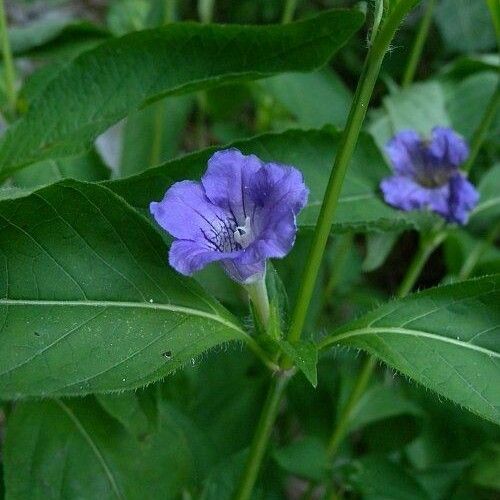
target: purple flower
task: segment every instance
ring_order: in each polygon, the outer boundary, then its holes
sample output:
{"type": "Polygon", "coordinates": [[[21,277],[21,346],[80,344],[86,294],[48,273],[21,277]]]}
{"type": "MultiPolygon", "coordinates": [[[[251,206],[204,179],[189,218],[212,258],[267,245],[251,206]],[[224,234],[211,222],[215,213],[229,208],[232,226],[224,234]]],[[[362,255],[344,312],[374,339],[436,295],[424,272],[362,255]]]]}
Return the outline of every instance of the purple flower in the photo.
{"type": "Polygon", "coordinates": [[[380,185],[385,200],[388,204],[405,211],[420,209],[429,209],[443,217],[446,221],[461,224],[466,224],[470,212],[478,202],[479,194],[463,173],[459,171],[459,167],[467,159],[469,152],[466,142],[450,128],[436,126],[432,131],[432,138],[428,141],[423,140],[415,131],[407,130],[399,132],[386,144],[386,151],[395,172],[393,176],[383,179],[380,185]]]}
{"type": "Polygon", "coordinates": [[[231,278],[242,283],[251,283],[263,278],[267,258],[283,258],[293,246],[297,229],[295,217],[306,204],[308,193],[301,173],[293,167],[272,163],[264,163],[254,155],[245,156],[235,148],[217,152],[209,159],[207,170],[200,182],[184,181],[176,183],[168,189],[162,201],[150,203],[150,210],[158,224],[176,239],[171,246],[169,254],[169,264],[182,274],[191,275],[210,263],[219,261],[231,278]]]}

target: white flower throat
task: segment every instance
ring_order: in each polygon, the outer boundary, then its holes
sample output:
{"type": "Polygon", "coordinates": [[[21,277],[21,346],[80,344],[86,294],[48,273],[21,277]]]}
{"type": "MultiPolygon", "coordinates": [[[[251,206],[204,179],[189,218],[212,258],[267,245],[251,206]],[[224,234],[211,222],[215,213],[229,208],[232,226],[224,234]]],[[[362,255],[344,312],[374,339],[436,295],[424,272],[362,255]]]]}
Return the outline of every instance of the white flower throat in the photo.
{"type": "Polygon", "coordinates": [[[247,216],[245,219],[245,222],[243,226],[237,226],[233,234],[235,242],[240,245],[243,249],[249,246],[253,239],[253,230],[252,232],[250,217],[247,216]]]}

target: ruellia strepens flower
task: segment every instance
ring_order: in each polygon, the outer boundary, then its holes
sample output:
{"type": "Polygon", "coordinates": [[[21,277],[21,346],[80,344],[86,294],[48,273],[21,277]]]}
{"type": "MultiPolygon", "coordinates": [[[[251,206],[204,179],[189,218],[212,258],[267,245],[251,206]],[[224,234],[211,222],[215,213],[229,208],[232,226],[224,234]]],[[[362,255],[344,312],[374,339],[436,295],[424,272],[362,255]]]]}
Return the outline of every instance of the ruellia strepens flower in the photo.
{"type": "Polygon", "coordinates": [[[308,194],[302,175],[296,168],[276,163],[265,163],[254,155],[243,155],[238,149],[227,149],[215,153],[208,161],[208,167],[200,182],[184,181],[176,183],[169,188],[160,202],[151,202],[150,207],[151,213],[159,225],[175,238],[169,252],[169,264],[183,275],[191,275],[212,262],[219,262],[231,278],[245,285],[264,279],[267,259],[285,257],[293,246],[297,230],[296,217],[307,202],[308,194]]]}
{"type": "Polygon", "coordinates": [[[466,224],[470,213],[478,202],[479,195],[475,188],[459,168],[467,159],[469,152],[466,142],[452,129],[445,127],[435,127],[432,131],[430,139],[426,140],[413,130],[405,130],[398,133],[387,143],[385,150],[395,172],[393,176],[383,179],[380,185],[385,201],[392,206],[405,211],[429,209],[442,217],[449,223],[466,224]]]}

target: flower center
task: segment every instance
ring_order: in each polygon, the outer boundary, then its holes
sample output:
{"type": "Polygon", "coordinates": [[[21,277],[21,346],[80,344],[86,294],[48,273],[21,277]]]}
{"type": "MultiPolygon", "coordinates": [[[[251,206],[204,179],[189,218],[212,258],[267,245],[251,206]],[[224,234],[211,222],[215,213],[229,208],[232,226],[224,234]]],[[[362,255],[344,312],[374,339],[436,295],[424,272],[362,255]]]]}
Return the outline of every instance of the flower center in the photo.
{"type": "Polygon", "coordinates": [[[446,184],[449,180],[452,174],[449,169],[441,168],[434,168],[430,169],[428,168],[421,172],[417,172],[415,176],[417,182],[422,186],[428,188],[435,188],[440,187],[446,184]]]}
{"type": "Polygon", "coordinates": [[[237,226],[233,234],[235,242],[240,245],[243,249],[249,246],[253,239],[253,232],[251,228],[251,224],[250,217],[247,216],[245,219],[245,222],[243,226],[237,226]]]}

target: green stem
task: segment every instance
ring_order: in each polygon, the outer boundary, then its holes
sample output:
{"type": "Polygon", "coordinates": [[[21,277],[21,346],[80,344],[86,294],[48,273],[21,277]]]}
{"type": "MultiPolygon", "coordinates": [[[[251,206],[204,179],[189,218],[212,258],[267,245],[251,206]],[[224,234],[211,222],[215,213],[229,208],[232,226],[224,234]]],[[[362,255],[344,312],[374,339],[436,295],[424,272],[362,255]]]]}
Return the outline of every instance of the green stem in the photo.
{"type": "Polygon", "coordinates": [[[479,125],[476,129],[472,138],[471,143],[470,154],[467,161],[462,167],[464,171],[468,172],[472,167],[483,144],[487,136],[488,131],[492,122],[495,117],[500,101],[500,85],[497,85],[497,87],[489,102],[479,125]]]}
{"type": "Polygon", "coordinates": [[[354,237],[353,233],[347,233],[347,234],[340,236],[340,240],[338,243],[334,257],[334,265],[331,271],[329,279],[325,288],[324,297],[324,302],[326,303],[336,287],[342,275],[342,274],[346,260],[353,243],[354,237]]]}
{"type": "Polygon", "coordinates": [[[496,0],[487,0],[487,4],[489,9],[496,35],[497,43],[500,49],[500,3],[496,0]]]}
{"type": "Polygon", "coordinates": [[[285,6],[283,12],[282,18],[281,20],[282,24],[286,24],[292,21],[294,16],[298,0],[286,0],[285,2],[285,6]]]}
{"type": "Polygon", "coordinates": [[[437,231],[426,237],[421,236],[418,249],[412,260],[402,281],[396,292],[396,296],[399,298],[405,297],[413,288],[425,264],[430,256],[439,245],[444,241],[446,234],[444,231],[437,231]]]}
{"type": "Polygon", "coordinates": [[[211,23],[213,19],[215,0],[198,0],[198,14],[201,22],[205,24],[211,23]]]}
{"type": "Polygon", "coordinates": [[[364,363],[362,368],[355,382],[354,386],[342,411],[330,439],[327,449],[327,456],[331,460],[336,453],[340,444],[346,433],[350,424],[350,418],[353,411],[364,393],[372,375],[376,363],[376,359],[370,355],[364,363]]]}
{"type": "Polygon", "coordinates": [[[249,349],[259,358],[266,367],[274,373],[280,372],[280,366],[270,359],[267,353],[262,349],[257,341],[249,334],[245,334],[242,339],[246,344],[249,349]]]}
{"type": "Polygon", "coordinates": [[[248,500],[251,496],[266,449],[279,409],[281,399],[289,378],[285,376],[275,376],[271,383],[263,409],[252,443],[244,472],[234,498],[236,500],[248,500]]]}
{"type": "Polygon", "coordinates": [[[166,24],[173,22],[174,22],[175,18],[175,13],[177,0],[165,0],[164,6],[164,10],[163,23],[166,24]]]}
{"type": "MultiPolygon", "coordinates": [[[[361,370],[358,375],[357,379],[332,433],[327,450],[329,458],[332,459],[348,430],[352,413],[365,391],[376,365],[376,360],[373,356],[368,356],[365,361],[361,370]]],[[[429,235],[420,239],[419,247],[411,263],[401,284],[396,293],[397,298],[404,298],[413,288],[420,273],[428,259],[433,252],[442,242],[445,238],[446,234],[443,230],[437,229],[429,235]]],[[[322,342],[318,347],[321,349],[328,347],[332,342],[327,341],[322,342]]]]}
{"type": "Polygon", "coordinates": [[[9,107],[9,111],[14,114],[16,109],[17,96],[15,80],[16,82],[15,69],[10,44],[4,4],[4,0],[0,0],[0,40],[4,65],[5,83],[5,90],[9,107]]]}
{"type": "MultiPolygon", "coordinates": [[[[149,160],[149,166],[157,165],[160,161],[162,156],[162,151],[164,131],[165,113],[166,112],[164,99],[163,99],[154,104],[152,140],[151,148],[151,152],[149,160]]],[[[176,0],[165,0],[163,8],[163,24],[165,25],[174,22],[175,16],[176,0]]]]}
{"type": "Polygon", "coordinates": [[[469,254],[463,264],[459,272],[459,280],[466,280],[470,275],[474,269],[478,262],[481,257],[488,248],[500,235],[500,222],[499,222],[493,226],[487,235],[485,239],[478,242],[469,254]]]}
{"type": "Polygon", "coordinates": [[[396,5],[379,30],[369,51],[364,67],[353,101],[348,119],[330,177],[316,227],[311,248],[302,278],[297,301],[292,320],[289,336],[290,342],[295,342],[300,339],[323,255],[345,175],[355,148],[384,56],[395,33],[404,16],[419,0],[401,0],[396,5]]]}
{"type": "Polygon", "coordinates": [[[269,301],[265,278],[244,286],[249,296],[258,319],[263,328],[267,329],[269,323],[270,311],[269,301]]]}
{"type": "Polygon", "coordinates": [[[404,74],[402,82],[402,87],[405,88],[409,86],[413,81],[423,49],[426,40],[429,32],[432,20],[432,16],[435,4],[435,0],[428,0],[427,3],[424,14],[421,21],[415,38],[404,74]]]}

